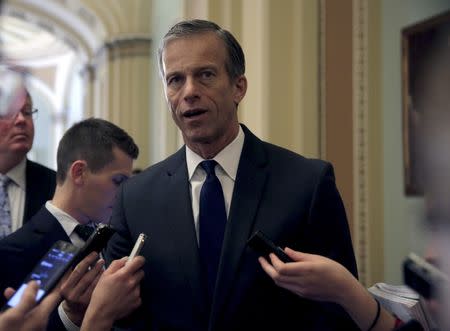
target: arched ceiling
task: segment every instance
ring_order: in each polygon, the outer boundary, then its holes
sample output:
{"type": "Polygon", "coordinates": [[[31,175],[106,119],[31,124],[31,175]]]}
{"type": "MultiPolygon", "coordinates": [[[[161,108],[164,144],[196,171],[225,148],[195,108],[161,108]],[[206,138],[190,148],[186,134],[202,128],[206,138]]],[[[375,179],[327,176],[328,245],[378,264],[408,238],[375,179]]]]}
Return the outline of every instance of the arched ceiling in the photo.
{"type": "Polygon", "coordinates": [[[54,0],[9,0],[4,2],[2,10],[2,18],[0,24],[0,35],[3,36],[4,48],[16,58],[23,59],[51,57],[67,52],[72,48],[82,62],[91,60],[106,43],[128,36],[142,36],[149,37],[151,28],[151,15],[152,1],[146,0],[54,0]]]}
{"type": "Polygon", "coordinates": [[[107,44],[123,37],[149,36],[151,23],[150,14],[152,1],[148,0],[37,0],[4,0],[0,20],[0,34],[2,42],[2,53],[20,65],[25,67],[31,71],[33,77],[38,79],[48,95],[64,95],[65,87],[72,74],[80,74],[80,68],[86,68],[95,61],[96,57],[107,44]]]}
{"type": "Polygon", "coordinates": [[[44,59],[59,57],[72,51],[67,45],[53,34],[42,28],[17,17],[4,15],[0,21],[0,33],[2,44],[2,51],[7,58],[11,58],[22,62],[37,61],[44,59]]]}
{"type": "Polygon", "coordinates": [[[114,39],[123,35],[128,35],[145,34],[149,35],[151,23],[151,9],[153,0],[129,0],[125,1],[121,0],[105,0],[101,1],[95,0],[82,0],[84,5],[94,12],[99,19],[104,24],[108,39],[114,39]]]}
{"type": "Polygon", "coordinates": [[[36,92],[44,94],[47,99],[53,100],[55,108],[62,107],[62,102],[73,77],[80,74],[80,69],[87,65],[89,61],[103,45],[105,37],[103,26],[94,13],[78,0],[9,0],[3,2],[0,20],[1,51],[4,57],[25,68],[31,73],[30,80],[36,92]]]}

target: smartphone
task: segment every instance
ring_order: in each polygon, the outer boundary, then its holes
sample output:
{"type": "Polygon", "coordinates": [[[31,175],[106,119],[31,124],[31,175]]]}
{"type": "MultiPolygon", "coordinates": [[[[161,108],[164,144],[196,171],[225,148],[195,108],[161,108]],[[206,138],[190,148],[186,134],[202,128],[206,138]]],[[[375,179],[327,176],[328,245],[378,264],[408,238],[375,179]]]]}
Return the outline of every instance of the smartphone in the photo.
{"type": "Polygon", "coordinates": [[[106,246],[109,240],[116,231],[108,225],[104,224],[100,224],[91,235],[87,240],[82,248],[75,258],[75,260],[72,265],[75,266],[89,254],[94,251],[100,253],[106,246]]]}
{"type": "Polygon", "coordinates": [[[130,261],[139,254],[147,238],[147,235],[143,233],[141,233],[138,237],[132,250],[128,258],[127,263],[130,261]]]}
{"type": "Polygon", "coordinates": [[[434,297],[436,293],[444,287],[449,285],[449,277],[436,267],[414,253],[410,253],[403,264],[404,283],[413,289],[425,298],[429,299],[434,297]]]}
{"type": "Polygon", "coordinates": [[[30,281],[34,280],[39,282],[39,289],[36,297],[36,301],[39,302],[55,287],[68,269],[72,264],[75,257],[79,251],[79,249],[71,243],[63,241],[57,241],[35,266],[29,275],[25,279],[22,284],[8,301],[3,308],[3,310],[14,307],[19,303],[27,285],[30,281]]]}
{"type": "Polygon", "coordinates": [[[258,230],[251,236],[247,242],[247,245],[264,257],[269,258],[269,253],[273,253],[282,261],[286,263],[289,262],[293,262],[293,260],[284,252],[282,248],[274,244],[273,241],[268,238],[262,231],[258,230]]]}

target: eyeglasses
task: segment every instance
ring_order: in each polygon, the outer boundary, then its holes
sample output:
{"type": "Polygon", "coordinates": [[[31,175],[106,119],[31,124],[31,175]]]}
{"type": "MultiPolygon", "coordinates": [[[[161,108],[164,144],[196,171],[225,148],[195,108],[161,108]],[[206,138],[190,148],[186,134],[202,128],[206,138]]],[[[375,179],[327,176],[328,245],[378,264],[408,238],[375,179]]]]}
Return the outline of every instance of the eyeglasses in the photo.
{"type": "MultiPolygon", "coordinates": [[[[34,109],[30,107],[26,107],[20,111],[24,117],[29,117],[33,116],[33,117],[38,113],[38,109],[34,109]]],[[[16,115],[17,117],[17,114],[16,115]]]]}
{"type": "Polygon", "coordinates": [[[20,110],[21,111],[9,112],[8,114],[4,115],[0,115],[0,120],[12,121],[16,119],[19,113],[21,113],[24,118],[27,119],[31,118],[35,119],[37,117],[38,109],[33,108],[29,107],[25,107],[20,110]]]}

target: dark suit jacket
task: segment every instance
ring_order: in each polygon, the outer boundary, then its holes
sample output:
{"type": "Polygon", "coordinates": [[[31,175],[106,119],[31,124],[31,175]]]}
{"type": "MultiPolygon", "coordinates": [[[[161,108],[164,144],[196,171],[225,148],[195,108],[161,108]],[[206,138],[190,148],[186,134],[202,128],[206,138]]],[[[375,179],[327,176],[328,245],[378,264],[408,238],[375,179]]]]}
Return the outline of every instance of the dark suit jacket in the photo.
{"type": "Polygon", "coordinates": [[[26,166],[26,192],[23,222],[24,225],[32,216],[36,214],[45,203],[53,198],[56,185],[56,175],[55,171],[27,159],[26,166]]]}
{"type": "Polygon", "coordinates": [[[3,291],[7,287],[18,288],[24,279],[37,263],[57,240],[71,241],[62,227],[53,215],[43,206],[35,216],[30,219],[27,223],[15,232],[0,240],[0,270],[2,270],[0,274],[0,290],[3,291]]]}
{"type": "Polygon", "coordinates": [[[351,330],[357,328],[345,313],[337,306],[309,301],[276,286],[259,265],[256,253],[246,246],[246,242],[254,231],[261,230],[282,247],[288,246],[294,249],[323,255],[338,261],[356,275],[356,264],[344,207],[335,185],[333,170],[330,164],[323,161],[307,159],[287,150],[261,141],[243,126],[245,138],[242,154],[239,164],[224,240],[213,306],[207,307],[205,296],[205,283],[202,279],[197,240],[194,224],[184,147],[167,159],[147,169],[123,185],[114,210],[112,222],[118,231],[109,243],[107,250],[107,260],[128,255],[139,233],[145,232],[149,237],[141,253],[146,259],[145,278],[142,284],[143,304],[140,317],[144,330],[247,330],[351,330]]]}

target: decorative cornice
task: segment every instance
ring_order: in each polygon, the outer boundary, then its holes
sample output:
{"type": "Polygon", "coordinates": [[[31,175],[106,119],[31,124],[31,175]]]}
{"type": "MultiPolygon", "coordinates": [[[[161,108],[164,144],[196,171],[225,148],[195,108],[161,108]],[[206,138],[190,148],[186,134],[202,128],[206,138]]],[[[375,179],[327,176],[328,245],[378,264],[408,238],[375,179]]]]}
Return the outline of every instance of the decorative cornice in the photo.
{"type": "Polygon", "coordinates": [[[150,56],[151,44],[151,38],[146,36],[125,36],[127,37],[122,37],[111,40],[105,43],[104,47],[108,52],[110,60],[114,60],[118,58],[141,56],[145,57],[150,56]]]}
{"type": "Polygon", "coordinates": [[[152,41],[150,37],[137,35],[133,35],[131,36],[124,36],[105,42],[103,46],[96,52],[94,56],[83,69],[80,74],[83,75],[88,75],[90,81],[95,80],[98,67],[104,64],[107,58],[110,61],[132,57],[149,57],[151,52],[151,43],[152,41]]]}

